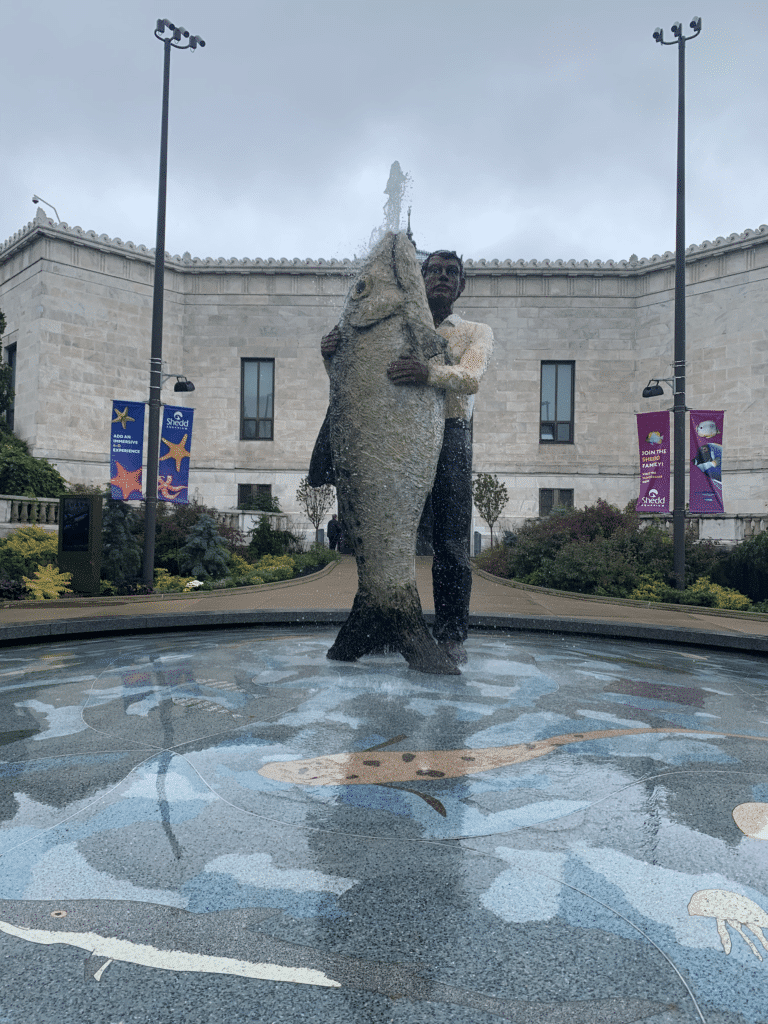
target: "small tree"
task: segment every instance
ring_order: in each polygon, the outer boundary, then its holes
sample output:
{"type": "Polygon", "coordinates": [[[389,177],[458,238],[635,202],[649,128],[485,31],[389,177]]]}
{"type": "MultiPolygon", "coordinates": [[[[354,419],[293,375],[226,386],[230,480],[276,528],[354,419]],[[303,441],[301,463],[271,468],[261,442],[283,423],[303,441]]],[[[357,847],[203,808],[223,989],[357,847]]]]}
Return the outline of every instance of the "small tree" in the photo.
{"type": "Polygon", "coordinates": [[[334,506],[336,498],[334,485],[324,484],[318,487],[312,487],[307,476],[301,482],[296,494],[297,500],[315,529],[315,541],[318,542],[320,524],[328,511],[334,506]]]}
{"type": "Polygon", "coordinates": [[[225,576],[229,568],[230,554],[229,548],[223,537],[219,534],[217,524],[213,517],[204,514],[200,516],[191,531],[186,542],[179,553],[179,564],[182,572],[206,579],[225,576]]]}
{"type": "Polygon", "coordinates": [[[480,473],[472,486],[474,503],[481,517],[489,527],[491,534],[491,547],[493,547],[493,526],[508,503],[509,497],[506,486],[498,480],[495,475],[480,473]]]}
{"type": "Polygon", "coordinates": [[[135,510],[125,502],[108,498],[103,511],[102,528],[103,545],[101,574],[103,578],[114,583],[118,588],[128,588],[141,577],[142,565],[141,519],[135,510]]]}

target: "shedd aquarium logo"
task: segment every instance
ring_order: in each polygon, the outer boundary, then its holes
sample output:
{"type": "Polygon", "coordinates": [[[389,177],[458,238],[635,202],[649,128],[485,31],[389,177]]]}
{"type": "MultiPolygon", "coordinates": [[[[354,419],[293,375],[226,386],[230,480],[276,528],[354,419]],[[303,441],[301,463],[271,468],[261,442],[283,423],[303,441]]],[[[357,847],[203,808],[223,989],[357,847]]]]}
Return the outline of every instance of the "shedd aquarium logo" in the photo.
{"type": "Polygon", "coordinates": [[[189,420],[185,418],[181,411],[177,410],[170,416],[166,416],[166,429],[170,428],[189,429],[189,420]]]}
{"type": "Polygon", "coordinates": [[[665,498],[661,496],[658,490],[654,488],[651,488],[645,497],[644,502],[646,504],[662,505],[665,504],[665,498]]]}

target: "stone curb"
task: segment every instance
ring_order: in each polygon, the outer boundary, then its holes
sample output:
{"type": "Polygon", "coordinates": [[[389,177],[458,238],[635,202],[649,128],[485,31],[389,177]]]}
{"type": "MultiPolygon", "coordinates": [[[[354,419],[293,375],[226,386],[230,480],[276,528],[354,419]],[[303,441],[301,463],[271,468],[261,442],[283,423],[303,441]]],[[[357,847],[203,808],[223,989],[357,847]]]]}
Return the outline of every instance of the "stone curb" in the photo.
{"type": "MultiPolygon", "coordinates": [[[[57,620],[0,627],[0,647],[45,642],[90,639],[139,633],[172,632],[231,628],[324,627],[341,624],[349,616],[346,610],[307,609],[303,610],[265,610],[138,615],[129,619],[124,616],[57,620]]],[[[732,634],[715,634],[711,631],[677,626],[664,626],[563,617],[512,615],[470,615],[470,628],[474,630],[508,632],[532,632],[556,635],[626,639],[763,655],[768,654],[768,636],[732,634]]],[[[434,613],[425,613],[425,620],[431,624],[434,620],[434,613]]]]}

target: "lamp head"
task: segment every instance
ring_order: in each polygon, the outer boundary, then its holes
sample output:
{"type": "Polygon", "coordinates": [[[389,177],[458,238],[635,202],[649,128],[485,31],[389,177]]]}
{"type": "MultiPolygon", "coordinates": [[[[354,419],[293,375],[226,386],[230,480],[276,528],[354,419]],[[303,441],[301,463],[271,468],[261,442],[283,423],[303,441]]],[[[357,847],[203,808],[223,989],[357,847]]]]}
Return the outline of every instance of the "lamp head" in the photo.
{"type": "Polygon", "coordinates": [[[195,390],[194,384],[186,378],[178,377],[174,387],[174,392],[191,392],[195,390]]]}
{"type": "Polygon", "coordinates": [[[652,379],[643,390],[642,395],[643,398],[651,398],[661,396],[663,393],[663,388],[657,379],[654,383],[652,379]]]}

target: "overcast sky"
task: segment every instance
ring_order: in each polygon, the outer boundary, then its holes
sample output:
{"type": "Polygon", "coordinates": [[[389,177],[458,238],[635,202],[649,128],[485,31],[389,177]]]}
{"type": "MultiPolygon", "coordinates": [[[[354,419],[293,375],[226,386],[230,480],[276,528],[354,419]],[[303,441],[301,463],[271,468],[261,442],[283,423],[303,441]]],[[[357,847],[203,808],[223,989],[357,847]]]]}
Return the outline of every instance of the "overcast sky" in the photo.
{"type": "Polygon", "coordinates": [[[163,46],[152,36],[157,17],[166,17],[206,39],[206,48],[172,53],[166,250],[195,256],[337,258],[353,256],[383,219],[384,189],[394,159],[411,177],[412,228],[419,248],[454,248],[471,258],[623,259],[674,250],[678,49],[653,42],[654,27],[664,28],[702,16],[702,34],[686,46],[687,116],[687,245],[768,223],[768,29],[764,3],[734,0],[220,0],[6,0],[0,13],[3,77],[0,111],[0,241],[34,217],[33,192],[55,205],[62,222],[154,247],[156,226],[163,46]]]}

